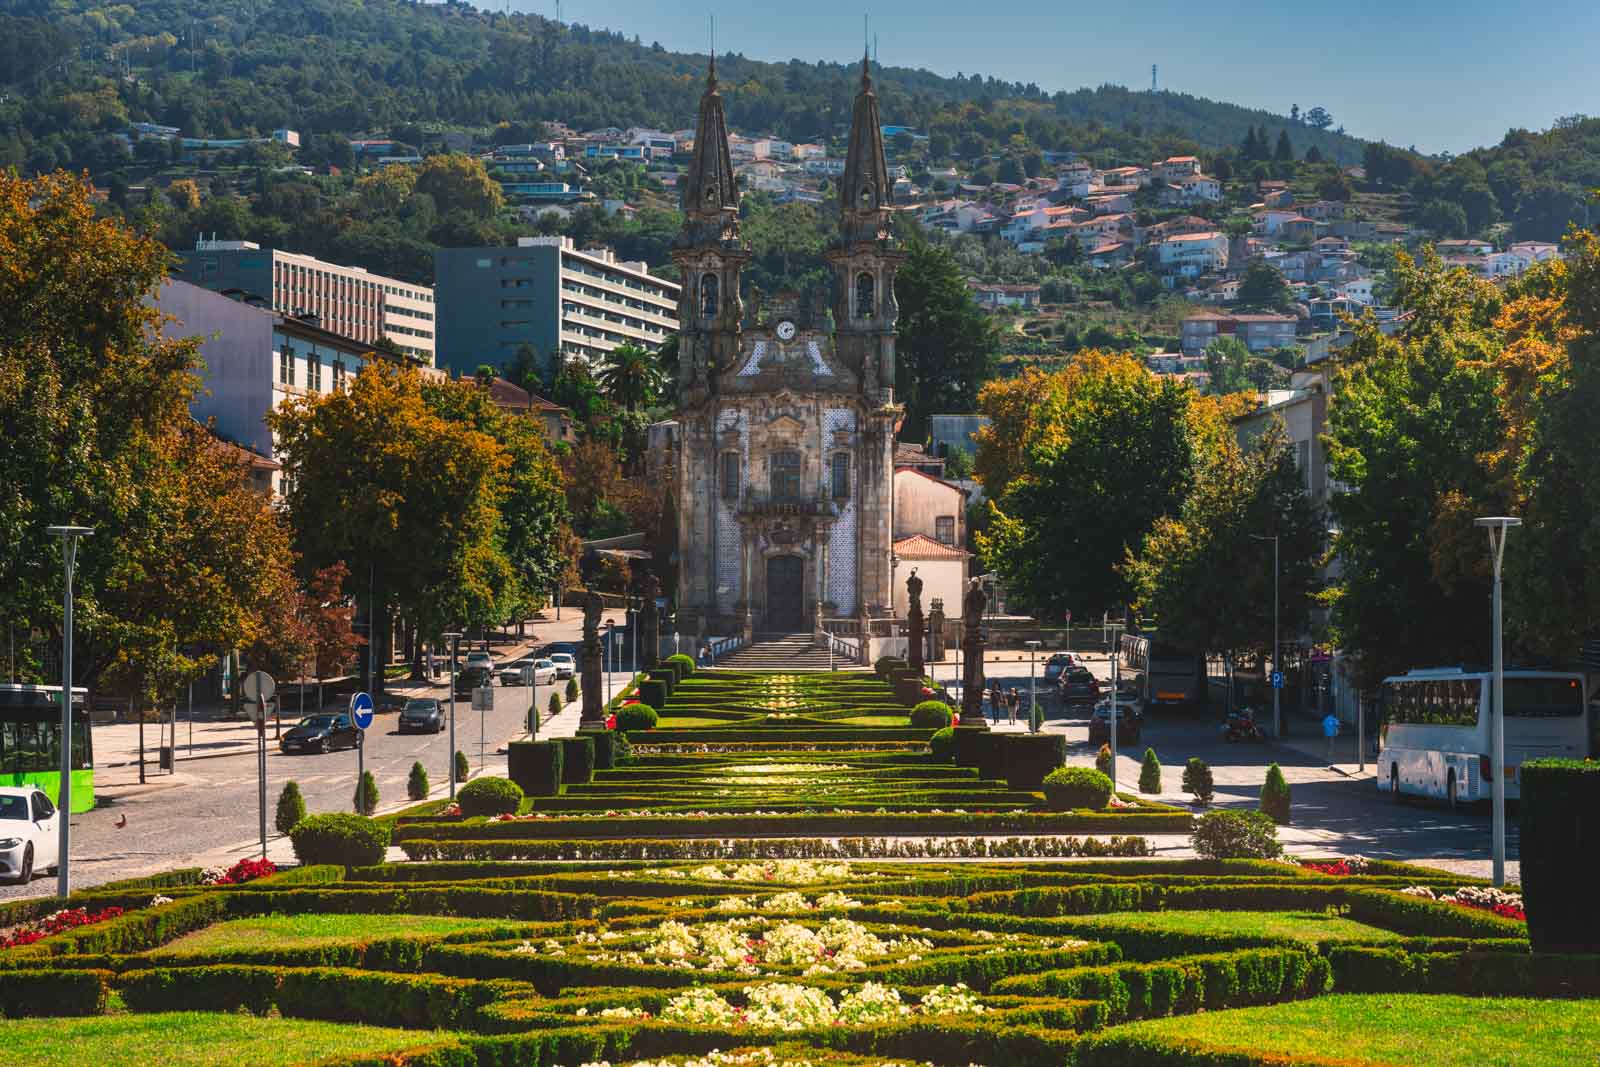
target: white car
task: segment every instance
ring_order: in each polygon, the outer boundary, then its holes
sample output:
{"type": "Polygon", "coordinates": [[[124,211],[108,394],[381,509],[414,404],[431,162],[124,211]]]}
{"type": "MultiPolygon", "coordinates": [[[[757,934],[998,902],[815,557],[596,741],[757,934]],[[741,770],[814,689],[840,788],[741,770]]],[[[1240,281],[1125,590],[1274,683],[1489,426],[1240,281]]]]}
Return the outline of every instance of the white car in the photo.
{"type": "Polygon", "coordinates": [[[576,662],[572,653],[558,652],[551,655],[550,659],[555,669],[555,678],[560,679],[572,678],[576,675],[576,662]]]}
{"type": "Polygon", "coordinates": [[[0,788],[0,876],[18,883],[28,883],[36,869],[55,870],[58,859],[59,829],[57,808],[43,792],[30,786],[0,788]]]}
{"type": "Polygon", "coordinates": [[[486,651],[475,651],[469,653],[463,665],[463,673],[475,670],[481,670],[492,674],[496,668],[491,654],[486,651]]]}
{"type": "Polygon", "coordinates": [[[554,681],[556,677],[556,666],[549,658],[524,657],[507,664],[500,669],[498,677],[502,685],[520,685],[525,686],[533,684],[546,685],[554,681]]]}

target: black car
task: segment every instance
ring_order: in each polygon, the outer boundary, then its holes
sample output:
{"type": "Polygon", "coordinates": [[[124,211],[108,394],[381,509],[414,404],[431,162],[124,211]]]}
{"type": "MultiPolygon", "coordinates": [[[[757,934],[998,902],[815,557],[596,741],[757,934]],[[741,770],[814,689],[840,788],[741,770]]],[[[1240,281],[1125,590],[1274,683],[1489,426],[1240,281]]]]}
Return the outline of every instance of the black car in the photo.
{"type": "Polygon", "coordinates": [[[1093,706],[1099,698],[1100,694],[1099,682],[1089,670],[1080,666],[1072,666],[1063,671],[1060,677],[1058,692],[1063,704],[1070,706],[1093,706]]]}
{"type": "MultiPolygon", "coordinates": [[[[1136,744],[1142,737],[1142,717],[1136,705],[1123,700],[1118,700],[1117,744],[1121,746],[1127,744],[1136,744]]],[[[1088,739],[1091,746],[1108,743],[1110,735],[1110,701],[1105,701],[1095,707],[1089,722],[1088,739]]]]}
{"type": "Polygon", "coordinates": [[[474,689],[493,685],[494,676],[492,670],[481,667],[464,668],[456,674],[456,685],[455,689],[457,696],[470,696],[474,689]]]}
{"type": "Polygon", "coordinates": [[[285,753],[304,752],[321,753],[343,748],[354,748],[358,742],[358,732],[347,713],[325,713],[307,717],[284,734],[280,741],[280,749],[285,753]]]}
{"type": "Polygon", "coordinates": [[[438,700],[429,698],[415,698],[407,701],[399,716],[397,727],[399,733],[420,732],[438,733],[444,729],[444,716],[438,700]]]}

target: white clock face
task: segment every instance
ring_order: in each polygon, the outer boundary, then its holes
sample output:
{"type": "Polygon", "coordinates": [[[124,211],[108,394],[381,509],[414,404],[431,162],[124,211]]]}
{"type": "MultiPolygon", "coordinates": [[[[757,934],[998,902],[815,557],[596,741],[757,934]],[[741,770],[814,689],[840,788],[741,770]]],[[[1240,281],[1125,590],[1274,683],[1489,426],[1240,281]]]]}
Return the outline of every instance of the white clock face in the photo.
{"type": "Polygon", "coordinates": [[[779,323],[776,328],[776,333],[779,339],[786,341],[793,339],[796,333],[796,328],[793,322],[785,320],[779,323]]]}

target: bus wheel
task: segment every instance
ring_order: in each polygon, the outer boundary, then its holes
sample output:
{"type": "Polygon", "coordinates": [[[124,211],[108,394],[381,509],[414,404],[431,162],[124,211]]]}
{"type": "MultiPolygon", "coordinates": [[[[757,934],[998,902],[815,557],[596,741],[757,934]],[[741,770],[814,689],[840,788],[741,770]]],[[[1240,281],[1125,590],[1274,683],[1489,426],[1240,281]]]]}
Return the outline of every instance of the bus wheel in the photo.
{"type": "Polygon", "coordinates": [[[1453,769],[1447,775],[1446,797],[1448,810],[1454,813],[1460,810],[1457,795],[1457,783],[1455,773],[1453,769]]]}
{"type": "Polygon", "coordinates": [[[1390,784],[1390,795],[1393,802],[1398,803],[1401,797],[1400,788],[1400,784],[1397,765],[1391,763],[1390,784]]]}

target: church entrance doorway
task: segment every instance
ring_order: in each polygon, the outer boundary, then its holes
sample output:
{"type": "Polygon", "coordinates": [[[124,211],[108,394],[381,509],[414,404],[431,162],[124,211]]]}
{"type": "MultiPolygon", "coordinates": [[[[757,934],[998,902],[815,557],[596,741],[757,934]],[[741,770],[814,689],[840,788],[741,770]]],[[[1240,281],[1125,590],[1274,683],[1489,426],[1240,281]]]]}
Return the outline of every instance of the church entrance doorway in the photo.
{"type": "Polygon", "coordinates": [[[767,630],[774,632],[797,632],[804,629],[803,562],[800,556],[781,555],[768,559],[766,572],[767,630]]]}

